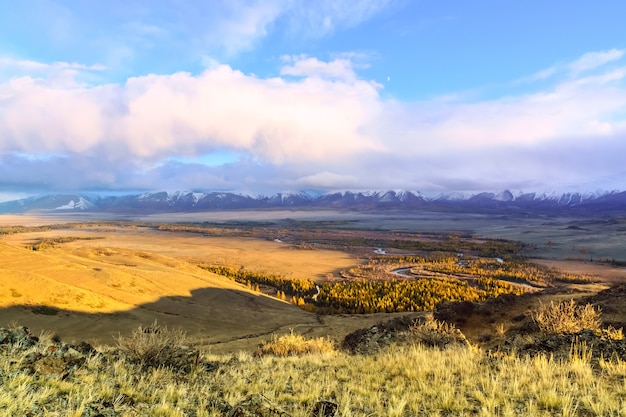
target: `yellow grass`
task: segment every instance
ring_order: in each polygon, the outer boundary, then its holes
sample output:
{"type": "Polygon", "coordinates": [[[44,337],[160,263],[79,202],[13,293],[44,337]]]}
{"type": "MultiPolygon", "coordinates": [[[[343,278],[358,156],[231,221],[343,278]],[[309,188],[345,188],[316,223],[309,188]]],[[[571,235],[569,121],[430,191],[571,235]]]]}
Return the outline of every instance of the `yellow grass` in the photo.
{"type": "Polygon", "coordinates": [[[569,334],[576,333],[584,329],[595,330],[599,330],[601,325],[600,310],[595,308],[591,304],[581,305],[577,305],[574,300],[558,302],[551,301],[550,304],[540,304],[538,310],[533,314],[533,318],[539,327],[541,331],[547,334],[569,334]]]}
{"type": "Polygon", "coordinates": [[[319,400],[333,401],[339,405],[339,415],[347,417],[368,416],[434,416],[455,415],[474,416],[527,416],[626,415],[626,363],[619,361],[600,360],[599,366],[592,367],[581,346],[568,360],[559,361],[540,355],[535,357],[493,356],[479,350],[460,346],[442,350],[421,345],[395,346],[371,356],[351,355],[339,352],[282,357],[276,356],[256,357],[244,352],[228,355],[205,355],[202,359],[213,366],[210,370],[199,366],[186,375],[167,368],[145,368],[124,359],[111,360],[100,354],[93,357],[65,379],[52,376],[30,374],[19,370],[21,360],[31,351],[45,352],[44,345],[24,352],[9,348],[0,352],[0,373],[3,378],[3,388],[0,392],[0,414],[5,415],[26,415],[30,411],[49,416],[81,415],[83,409],[95,403],[110,402],[120,416],[222,416],[215,404],[226,402],[233,405],[252,394],[261,394],[294,417],[309,416],[314,403],[319,400]]]}
{"type": "Polygon", "coordinates": [[[428,314],[423,321],[419,321],[410,328],[410,334],[415,341],[428,346],[439,347],[444,347],[455,344],[468,344],[468,342],[464,335],[452,324],[442,321],[436,320],[432,314],[428,314]]]}
{"type": "Polygon", "coordinates": [[[338,340],[351,331],[371,325],[383,319],[375,316],[363,317],[334,317],[321,320],[295,306],[261,294],[225,278],[198,268],[194,262],[221,263],[248,269],[309,278],[324,277],[357,262],[345,253],[325,250],[294,250],[287,245],[271,241],[234,238],[209,238],[196,234],[163,232],[143,227],[92,226],[75,229],[60,229],[44,232],[12,234],[0,237],[0,327],[17,321],[37,332],[51,327],[65,340],[78,342],[84,340],[94,343],[112,343],[118,334],[127,335],[141,323],[150,323],[156,319],[165,326],[182,327],[203,346],[212,345],[215,352],[254,348],[271,333],[283,334],[293,327],[319,337],[334,336],[338,340]],[[72,237],[90,238],[63,243],[38,251],[26,249],[38,239],[72,237]]]}
{"type": "Polygon", "coordinates": [[[335,347],[333,342],[325,338],[320,337],[313,339],[308,339],[299,334],[295,334],[292,330],[288,335],[278,336],[274,335],[271,341],[266,341],[261,344],[257,351],[257,355],[267,355],[284,356],[310,354],[331,353],[335,351],[335,347]]]}
{"type": "Polygon", "coordinates": [[[92,227],[76,229],[63,229],[34,233],[22,233],[3,237],[3,241],[16,246],[24,246],[30,244],[37,238],[52,238],[60,236],[71,236],[95,239],[90,241],[82,240],[67,243],[61,246],[68,249],[89,248],[127,249],[140,253],[154,254],[175,259],[179,261],[193,261],[237,267],[242,266],[247,269],[262,272],[269,272],[289,277],[304,276],[312,279],[323,278],[330,273],[353,266],[356,261],[343,252],[324,250],[295,250],[289,244],[275,242],[270,239],[266,240],[236,237],[206,237],[191,233],[160,231],[145,227],[131,228],[109,227],[103,228],[92,227]]]}

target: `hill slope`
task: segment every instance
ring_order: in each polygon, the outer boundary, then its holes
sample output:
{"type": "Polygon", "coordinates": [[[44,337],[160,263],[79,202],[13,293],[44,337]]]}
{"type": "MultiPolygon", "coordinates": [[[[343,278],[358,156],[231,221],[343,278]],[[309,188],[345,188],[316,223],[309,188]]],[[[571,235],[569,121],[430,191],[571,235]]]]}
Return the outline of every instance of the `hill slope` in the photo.
{"type": "Polygon", "coordinates": [[[207,337],[213,341],[223,341],[272,332],[290,323],[315,323],[315,318],[294,306],[260,294],[226,279],[202,270],[188,263],[170,257],[130,249],[100,247],[70,248],[54,248],[43,251],[35,251],[0,243],[0,272],[2,276],[0,283],[0,306],[5,307],[1,317],[6,324],[15,320],[34,329],[54,328],[61,336],[110,342],[112,336],[136,327],[138,323],[150,323],[156,319],[162,324],[183,325],[193,334],[207,337]]]}

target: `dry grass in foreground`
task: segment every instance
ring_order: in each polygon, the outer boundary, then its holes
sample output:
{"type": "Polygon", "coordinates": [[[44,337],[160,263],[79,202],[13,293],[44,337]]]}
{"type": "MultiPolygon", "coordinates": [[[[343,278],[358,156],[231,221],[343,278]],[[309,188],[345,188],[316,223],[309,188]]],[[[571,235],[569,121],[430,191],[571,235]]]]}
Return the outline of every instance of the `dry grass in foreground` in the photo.
{"type": "MultiPolygon", "coordinates": [[[[214,416],[236,415],[233,406],[248,398],[259,398],[275,407],[268,415],[315,416],[320,399],[338,406],[336,416],[440,416],[444,415],[527,416],[626,415],[626,363],[618,359],[603,359],[591,362],[585,344],[574,345],[568,359],[556,360],[542,354],[534,356],[492,355],[470,346],[457,345],[444,349],[415,344],[391,346],[372,355],[354,355],[335,350],[291,356],[257,355],[243,352],[229,355],[206,355],[195,360],[186,371],[167,365],[171,355],[162,356],[164,367],[155,362],[148,366],[132,354],[132,343],[92,351],[87,347],[69,347],[46,334],[37,340],[24,329],[0,330],[0,414],[10,416],[214,416]]],[[[140,330],[133,340],[142,347],[155,335],[167,336],[177,332],[164,329],[157,332],[140,330]]],[[[174,351],[185,348],[180,344],[174,344],[174,351]]]]}

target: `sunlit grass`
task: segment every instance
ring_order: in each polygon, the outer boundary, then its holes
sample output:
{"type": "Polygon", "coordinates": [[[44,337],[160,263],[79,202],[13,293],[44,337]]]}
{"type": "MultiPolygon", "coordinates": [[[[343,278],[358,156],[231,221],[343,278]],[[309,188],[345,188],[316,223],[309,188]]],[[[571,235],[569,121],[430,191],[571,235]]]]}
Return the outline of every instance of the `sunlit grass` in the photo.
{"type": "Polygon", "coordinates": [[[65,378],[26,372],[19,368],[27,354],[45,351],[45,344],[26,350],[5,346],[0,350],[0,377],[3,381],[0,393],[0,415],[81,415],[84,409],[94,403],[110,403],[119,415],[200,416],[222,415],[210,405],[218,398],[233,405],[252,394],[260,393],[293,416],[309,416],[315,401],[326,400],[337,402],[341,416],[383,416],[446,415],[519,416],[626,415],[626,363],[616,360],[600,360],[599,364],[592,364],[583,345],[576,347],[567,360],[556,360],[544,355],[519,357],[512,355],[494,356],[470,346],[454,346],[444,350],[418,345],[394,346],[372,355],[352,355],[339,351],[289,356],[266,355],[258,356],[244,352],[228,355],[204,355],[203,362],[212,364],[211,370],[198,364],[187,373],[171,368],[148,368],[128,360],[123,353],[119,357],[106,353],[93,355],[78,369],[65,378]]]}

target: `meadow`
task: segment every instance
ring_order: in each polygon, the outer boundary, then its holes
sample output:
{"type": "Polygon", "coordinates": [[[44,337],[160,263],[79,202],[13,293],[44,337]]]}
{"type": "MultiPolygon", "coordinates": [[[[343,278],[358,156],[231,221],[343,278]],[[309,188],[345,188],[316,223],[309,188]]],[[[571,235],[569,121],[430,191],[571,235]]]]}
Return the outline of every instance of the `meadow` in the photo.
{"type": "Polygon", "coordinates": [[[49,339],[42,339],[39,347],[22,350],[18,348],[3,349],[0,355],[0,375],[4,383],[0,396],[1,415],[44,416],[186,416],[275,415],[300,417],[326,415],[338,415],[348,417],[381,416],[622,416],[626,414],[626,363],[606,358],[593,364],[582,345],[566,359],[556,359],[544,354],[530,356],[494,355],[478,349],[459,346],[442,349],[417,343],[390,347],[374,354],[354,355],[337,350],[287,356],[265,355],[259,356],[246,351],[222,355],[206,354],[198,366],[185,373],[169,367],[146,368],[122,355],[103,351],[89,355],[75,370],[62,374],[44,370],[35,363],[34,371],[28,372],[21,367],[27,356],[57,345],[49,339]],[[232,412],[239,406],[242,411],[253,400],[256,415],[247,408],[248,414],[232,412]],[[319,412],[319,402],[336,408],[336,412],[319,412]]]}
{"type": "MultiPolygon", "coordinates": [[[[599,238],[608,225],[595,222],[581,235],[579,219],[508,220],[464,219],[368,215],[334,216],[328,213],[269,213],[239,213],[201,219],[189,215],[151,216],[142,219],[0,216],[0,327],[14,330],[26,325],[40,340],[29,344],[13,340],[9,330],[0,331],[0,376],[4,389],[0,399],[0,411],[6,415],[100,415],[211,416],[234,415],[233,407],[252,398],[266,403],[269,415],[411,416],[416,415],[626,415],[626,346],[622,346],[624,298],[619,286],[626,277],[619,246],[604,252],[599,238]],[[580,303],[595,318],[581,328],[559,332],[561,340],[537,327],[540,310],[554,302],[580,303]],[[415,337],[414,326],[397,330],[390,320],[418,323],[431,316],[432,309],[439,324],[429,338],[415,337]],[[154,347],[177,358],[175,362],[147,361],[145,350],[154,347]],[[349,334],[365,339],[358,354],[344,346],[349,334]],[[319,402],[333,403],[337,413],[324,415],[319,402]],[[451,342],[444,332],[458,332],[463,343],[451,342]],[[97,348],[77,354],[83,341],[97,348]],[[160,332],[145,331],[150,323],[159,324],[160,332]],[[321,347],[300,349],[289,344],[321,347]]],[[[618,241],[623,232],[618,227],[607,233],[607,241],[618,241]]],[[[569,313],[579,322],[578,309],[569,313]]]]}

